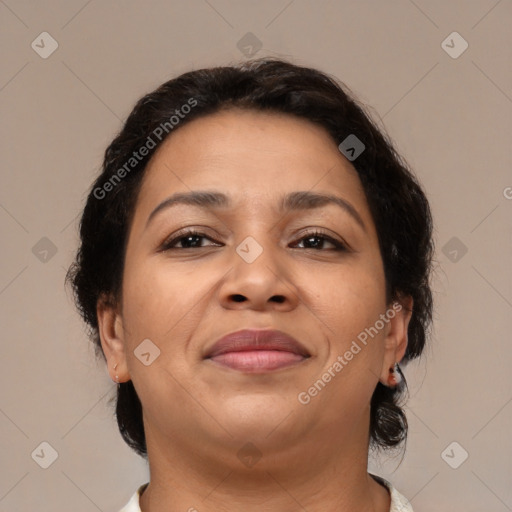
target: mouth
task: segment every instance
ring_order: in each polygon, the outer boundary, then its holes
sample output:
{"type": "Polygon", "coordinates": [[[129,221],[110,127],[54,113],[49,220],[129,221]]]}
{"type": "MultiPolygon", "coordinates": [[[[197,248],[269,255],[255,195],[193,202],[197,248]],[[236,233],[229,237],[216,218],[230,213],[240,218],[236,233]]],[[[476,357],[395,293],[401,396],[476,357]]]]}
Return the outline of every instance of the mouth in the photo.
{"type": "Polygon", "coordinates": [[[248,373],[259,373],[277,370],[297,365],[308,359],[311,355],[299,341],[283,332],[276,330],[267,330],[245,329],[228,334],[217,341],[208,351],[205,358],[221,366],[248,373]]]}

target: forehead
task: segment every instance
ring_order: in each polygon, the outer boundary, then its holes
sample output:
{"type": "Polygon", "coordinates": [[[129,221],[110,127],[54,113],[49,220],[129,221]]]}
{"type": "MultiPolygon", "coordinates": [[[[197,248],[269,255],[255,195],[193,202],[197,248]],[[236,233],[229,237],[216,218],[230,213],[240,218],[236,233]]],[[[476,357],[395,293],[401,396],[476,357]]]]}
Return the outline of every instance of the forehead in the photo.
{"type": "Polygon", "coordinates": [[[338,191],[357,202],[365,201],[364,194],[358,175],[351,163],[340,153],[335,142],[324,128],[305,119],[285,114],[236,109],[231,109],[196,119],[180,127],[167,138],[158,149],[148,164],[137,203],[145,210],[174,192],[185,192],[199,188],[221,190],[243,203],[249,198],[256,203],[270,196],[277,198],[292,190],[312,190],[331,193],[338,191]]]}

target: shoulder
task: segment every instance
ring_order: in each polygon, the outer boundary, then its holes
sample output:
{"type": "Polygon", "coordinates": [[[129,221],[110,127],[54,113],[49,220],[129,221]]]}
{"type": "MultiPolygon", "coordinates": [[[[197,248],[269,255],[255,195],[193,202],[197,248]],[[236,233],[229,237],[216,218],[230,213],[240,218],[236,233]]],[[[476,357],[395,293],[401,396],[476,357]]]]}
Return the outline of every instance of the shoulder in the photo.
{"type": "Polygon", "coordinates": [[[139,502],[140,496],[147,486],[148,486],[149,482],[140,486],[137,490],[132,496],[129,501],[119,512],[141,512],[140,508],[140,504],[139,502]]]}
{"type": "Polygon", "coordinates": [[[403,495],[398,492],[390,482],[381,477],[371,474],[372,477],[387,488],[390,494],[391,501],[390,510],[389,512],[414,512],[410,503],[403,495]]]}

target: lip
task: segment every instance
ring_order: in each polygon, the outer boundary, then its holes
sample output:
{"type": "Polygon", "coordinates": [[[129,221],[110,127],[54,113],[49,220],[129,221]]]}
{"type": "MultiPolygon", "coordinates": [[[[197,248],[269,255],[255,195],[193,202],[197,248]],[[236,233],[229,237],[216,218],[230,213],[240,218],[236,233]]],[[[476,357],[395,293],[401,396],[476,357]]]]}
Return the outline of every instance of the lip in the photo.
{"type": "Polygon", "coordinates": [[[311,356],[300,342],[291,336],[281,331],[273,329],[243,329],[221,337],[207,352],[205,358],[223,366],[246,372],[271,371],[298,364],[311,356]]]}

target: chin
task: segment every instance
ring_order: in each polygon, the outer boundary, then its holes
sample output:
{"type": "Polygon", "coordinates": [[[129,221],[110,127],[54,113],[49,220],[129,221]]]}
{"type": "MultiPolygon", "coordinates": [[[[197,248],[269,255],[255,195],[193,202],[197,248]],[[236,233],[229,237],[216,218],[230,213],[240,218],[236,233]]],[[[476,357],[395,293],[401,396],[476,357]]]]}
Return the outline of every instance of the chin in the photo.
{"type": "Polygon", "coordinates": [[[282,424],[283,420],[289,415],[292,410],[291,400],[284,399],[285,397],[274,394],[258,393],[260,394],[251,394],[234,396],[226,400],[213,409],[218,412],[214,415],[221,425],[232,434],[238,437],[255,439],[255,437],[264,438],[279,425],[282,424]]]}

